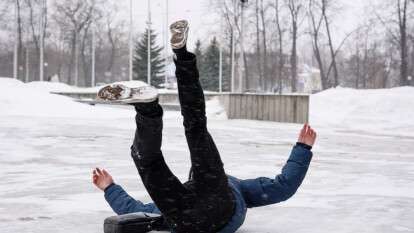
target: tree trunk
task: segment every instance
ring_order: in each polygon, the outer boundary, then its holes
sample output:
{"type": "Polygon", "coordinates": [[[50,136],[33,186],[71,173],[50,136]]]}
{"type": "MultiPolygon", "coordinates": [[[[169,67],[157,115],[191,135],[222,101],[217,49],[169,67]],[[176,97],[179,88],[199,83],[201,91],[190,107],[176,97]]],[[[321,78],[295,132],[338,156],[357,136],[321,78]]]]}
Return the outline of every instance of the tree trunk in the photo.
{"type": "Polygon", "coordinates": [[[88,37],[89,28],[90,24],[88,24],[85,29],[84,32],[82,40],[80,55],[81,54],[83,73],[83,85],[86,86],[90,86],[90,82],[87,82],[91,80],[89,78],[90,73],[89,64],[86,58],[85,52],[86,48],[86,44],[88,37]]]}
{"type": "Polygon", "coordinates": [[[257,65],[259,81],[259,90],[263,90],[263,81],[262,62],[260,42],[260,36],[259,17],[259,0],[256,0],[256,8],[255,6],[256,14],[256,47],[257,65]]]}
{"type": "Polygon", "coordinates": [[[79,31],[76,31],[76,34],[75,39],[76,37],[75,44],[75,51],[74,64],[75,74],[74,81],[74,85],[77,86],[79,85],[79,31]]]}
{"type": "MultiPolygon", "coordinates": [[[[16,0],[17,10],[17,20],[18,42],[18,53],[17,55],[18,59],[18,64],[23,64],[23,60],[24,54],[23,56],[24,51],[23,51],[22,32],[22,28],[21,9],[21,4],[20,0],[16,0]]],[[[20,68],[21,65],[19,65],[17,71],[17,75],[18,79],[22,77],[19,76],[21,75],[20,68]]]]}
{"type": "Polygon", "coordinates": [[[312,33],[313,50],[315,58],[318,64],[318,66],[320,73],[320,77],[323,91],[324,90],[328,88],[328,84],[327,75],[326,75],[323,61],[320,50],[319,41],[320,30],[322,23],[323,19],[323,13],[320,15],[322,15],[316,23],[314,12],[313,14],[313,6],[314,2],[312,0],[309,2],[309,6],[310,12],[309,12],[311,23],[312,29],[312,33]]]}
{"type": "Polygon", "coordinates": [[[400,42],[400,53],[401,57],[400,72],[400,85],[403,86],[407,85],[408,77],[408,55],[407,51],[408,47],[407,42],[407,0],[404,0],[404,4],[402,7],[400,0],[398,0],[398,12],[399,20],[400,42]]]}
{"type": "Polygon", "coordinates": [[[365,89],[367,88],[367,80],[368,62],[368,48],[367,41],[365,41],[365,45],[364,54],[362,70],[363,71],[362,78],[362,88],[365,89]]]}
{"type": "MultiPolygon", "coordinates": [[[[244,71],[245,78],[244,79],[245,85],[248,85],[249,84],[248,80],[249,82],[249,68],[247,64],[248,64],[247,61],[247,56],[245,52],[243,54],[244,71]]],[[[242,85],[242,93],[243,91],[243,83],[242,85]]]]}
{"type": "Polygon", "coordinates": [[[234,90],[235,85],[234,74],[235,61],[234,50],[233,43],[234,45],[234,31],[231,27],[230,30],[230,39],[229,43],[230,51],[230,92],[233,92],[234,90]]]}
{"type": "Polygon", "coordinates": [[[361,67],[360,62],[361,64],[360,53],[359,49],[357,46],[356,59],[356,71],[355,88],[358,89],[359,87],[360,78],[361,74],[360,69],[361,67]]]}
{"type": "Polygon", "coordinates": [[[408,62],[407,49],[406,34],[404,31],[401,36],[401,43],[400,47],[401,51],[401,56],[400,75],[400,85],[403,86],[407,85],[408,75],[408,62]]]}
{"type": "Polygon", "coordinates": [[[328,84],[325,72],[324,65],[321,54],[320,53],[319,42],[316,40],[318,40],[318,36],[314,35],[314,51],[315,59],[317,60],[319,71],[320,69],[320,74],[322,86],[322,89],[325,90],[328,88],[328,84]]]}
{"type": "Polygon", "coordinates": [[[290,61],[291,65],[291,90],[292,92],[296,92],[297,90],[297,30],[298,30],[297,26],[297,22],[294,20],[292,23],[292,48],[290,61]]]}
{"type": "Polygon", "coordinates": [[[263,51],[263,79],[264,77],[263,87],[262,87],[264,91],[268,91],[267,84],[269,80],[268,79],[268,64],[267,45],[267,39],[266,22],[264,9],[263,0],[261,0],[261,4],[260,8],[261,8],[260,12],[262,23],[262,27],[263,51]]]}
{"type": "Polygon", "coordinates": [[[278,49],[279,47],[278,64],[278,71],[277,75],[278,81],[278,89],[279,94],[282,94],[283,92],[283,69],[284,65],[283,44],[283,32],[280,23],[280,17],[279,0],[275,0],[276,20],[276,25],[278,33],[279,41],[278,39],[279,44],[278,49]]]}
{"type": "Polygon", "coordinates": [[[297,78],[298,74],[297,69],[297,50],[298,28],[298,19],[301,7],[302,8],[303,7],[299,1],[295,0],[289,0],[288,5],[291,17],[292,37],[292,44],[290,61],[291,69],[291,91],[293,92],[297,92],[297,78]]]}
{"type": "Polygon", "coordinates": [[[322,0],[322,11],[326,29],[328,41],[328,44],[330,49],[331,61],[334,73],[334,85],[335,87],[339,85],[339,77],[336,60],[336,55],[332,39],[329,22],[326,13],[326,1],[328,0],[322,0]]]}
{"type": "Polygon", "coordinates": [[[77,34],[75,30],[72,32],[71,47],[71,52],[70,61],[68,69],[68,84],[70,85],[74,84],[73,79],[73,69],[75,62],[77,38],[77,34]]]}
{"type": "MultiPolygon", "coordinates": [[[[40,53],[39,40],[38,36],[36,34],[36,29],[34,15],[34,8],[32,4],[32,0],[28,0],[26,1],[29,7],[29,18],[30,28],[32,36],[33,43],[35,48],[35,57],[38,58],[40,57],[40,53]]],[[[34,59],[33,63],[31,64],[33,75],[31,76],[36,77],[38,77],[39,73],[39,71],[38,67],[40,66],[39,61],[38,59],[34,59]],[[37,67],[35,68],[33,70],[33,67],[37,67]]],[[[40,76],[39,79],[40,81],[40,76]]]]}
{"type": "Polygon", "coordinates": [[[112,33],[112,29],[108,26],[108,31],[107,36],[108,34],[108,39],[111,45],[111,51],[108,65],[106,69],[108,72],[112,72],[112,66],[113,68],[116,52],[116,43],[114,41],[112,33]]]}

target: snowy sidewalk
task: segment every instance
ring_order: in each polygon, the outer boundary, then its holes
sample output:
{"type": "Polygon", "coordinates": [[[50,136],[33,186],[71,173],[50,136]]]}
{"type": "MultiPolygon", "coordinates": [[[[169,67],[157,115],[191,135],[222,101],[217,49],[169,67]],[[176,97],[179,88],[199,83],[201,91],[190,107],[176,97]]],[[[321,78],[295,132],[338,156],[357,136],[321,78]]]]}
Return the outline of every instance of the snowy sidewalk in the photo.
{"type": "MultiPolygon", "coordinates": [[[[149,201],[129,155],[129,147],[133,134],[134,127],[132,113],[130,118],[90,120],[92,119],[25,117],[0,117],[0,176],[0,228],[2,233],[23,232],[43,233],[68,232],[102,233],[102,219],[113,214],[105,202],[102,194],[91,185],[90,178],[91,169],[96,166],[106,167],[113,175],[116,181],[127,189],[136,198],[149,201]]],[[[245,224],[239,232],[265,233],[308,232],[414,232],[414,156],[414,138],[341,132],[318,127],[320,137],[309,174],[296,196],[284,204],[250,210],[245,224]]],[[[222,154],[228,173],[243,178],[277,175],[287,157],[300,126],[262,122],[213,120],[208,124],[222,154]]],[[[165,156],[172,169],[183,181],[187,177],[189,166],[189,157],[180,120],[175,114],[168,113],[165,121],[164,148],[165,156]]]]}
{"type": "MultiPolygon", "coordinates": [[[[150,201],[130,157],[129,149],[135,130],[133,110],[83,105],[64,97],[52,95],[38,88],[13,81],[0,79],[0,177],[0,233],[74,233],[103,233],[103,219],[113,214],[100,192],[91,183],[91,171],[95,166],[106,167],[121,185],[135,197],[145,202],[150,201]]],[[[249,210],[245,225],[237,232],[246,233],[377,233],[414,232],[414,130],[413,89],[402,88],[393,90],[359,91],[345,89],[330,90],[311,97],[311,122],[320,137],[314,150],[314,158],[307,177],[296,195],[285,203],[249,210]]],[[[220,112],[218,102],[208,103],[209,128],[222,155],[227,173],[241,178],[272,177],[279,173],[288,156],[301,125],[239,120],[226,120],[220,112]]],[[[163,151],[171,168],[180,179],[186,180],[190,163],[181,120],[178,112],[165,112],[163,151]]]]}

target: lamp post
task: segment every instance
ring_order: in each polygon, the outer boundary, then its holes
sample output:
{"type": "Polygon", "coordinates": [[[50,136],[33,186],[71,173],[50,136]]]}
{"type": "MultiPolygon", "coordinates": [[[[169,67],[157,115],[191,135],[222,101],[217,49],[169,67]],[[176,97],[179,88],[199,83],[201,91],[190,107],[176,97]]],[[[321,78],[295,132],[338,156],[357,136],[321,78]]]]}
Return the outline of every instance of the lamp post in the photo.
{"type": "Polygon", "coordinates": [[[165,77],[164,78],[164,88],[168,87],[167,86],[168,80],[168,47],[169,23],[169,0],[166,0],[166,7],[165,22],[165,26],[164,31],[165,29],[164,40],[164,73],[165,77]]]}
{"type": "Polygon", "coordinates": [[[26,65],[25,70],[26,70],[25,75],[25,81],[26,83],[29,82],[30,68],[30,60],[29,62],[30,54],[30,46],[28,46],[26,47],[25,56],[25,67],[26,65]]]}
{"type": "Polygon", "coordinates": [[[95,75],[96,67],[96,29],[95,20],[92,26],[92,57],[91,80],[91,87],[94,87],[96,82],[96,73],[95,75]]]}
{"type": "Polygon", "coordinates": [[[240,41],[241,53],[240,58],[241,60],[240,65],[241,63],[241,68],[239,71],[239,89],[240,93],[243,93],[244,91],[244,79],[248,78],[247,77],[243,77],[245,69],[246,64],[244,62],[244,58],[245,54],[244,49],[244,7],[247,5],[248,1],[249,0],[240,0],[241,4],[241,17],[240,36],[240,41]]]}
{"type": "Polygon", "coordinates": [[[223,40],[224,42],[223,36],[224,32],[223,31],[223,24],[221,21],[220,25],[220,29],[219,46],[219,93],[222,93],[223,89],[222,87],[223,73],[223,40]]]}
{"type": "Polygon", "coordinates": [[[130,0],[130,14],[129,37],[129,81],[132,81],[133,79],[133,25],[132,8],[132,0],[130,0]]]}
{"type": "Polygon", "coordinates": [[[46,14],[46,0],[42,0],[41,3],[40,25],[40,50],[39,65],[40,63],[39,70],[39,77],[40,81],[44,81],[44,40],[45,22],[46,22],[45,18],[47,17],[46,14]]]}
{"type": "MultiPolygon", "coordinates": [[[[233,29],[231,33],[231,71],[231,92],[234,93],[235,91],[235,57],[236,53],[235,51],[236,47],[235,38],[235,30],[233,29]]],[[[233,10],[234,14],[236,14],[237,4],[235,1],[233,5],[233,10]]],[[[235,22],[233,23],[236,23],[236,20],[234,20],[235,22]]]]}
{"type": "Polygon", "coordinates": [[[150,86],[151,84],[151,9],[150,0],[148,0],[148,23],[147,21],[148,29],[148,40],[147,51],[148,49],[147,58],[148,61],[147,66],[147,82],[150,86]]]}
{"type": "MultiPolygon", "coordinates": [[[[47,69],[49,65],[47,62],[44,62],[43,64],[45,72],[46,76],[47,74],[47,69]]],[[[50,81],[48,78],[46,81],[50,81]]]]}
{"type": "Polygon", "coordinates": [[[14,13],[15,19],[15,29],[14,27],[15,32],[14,45],[13,64],[13,78],[16,79],[18,78],[18,26],[18,12],[17,0],[15,0],[15,9],[14,13]]]}

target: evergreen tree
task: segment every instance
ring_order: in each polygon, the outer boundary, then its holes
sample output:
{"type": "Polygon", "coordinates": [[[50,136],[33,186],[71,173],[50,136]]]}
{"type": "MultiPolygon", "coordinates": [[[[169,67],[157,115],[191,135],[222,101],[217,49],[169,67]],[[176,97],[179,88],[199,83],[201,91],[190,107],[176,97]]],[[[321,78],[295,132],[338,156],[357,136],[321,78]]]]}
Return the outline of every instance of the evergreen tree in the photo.
{"type": "Polygon", "coordinates": [[[207,48],[204,54],[202,63],[201,70],[202,75],[200,75],[200,80],[201,84],[205,90],[215,91],[219,91],[219,62],[220,54],[217,39],[214,37],[210,44],[207,48]]]}
{"type": "Polygon", "coordinates": [[[196,54],[197,60],[197,64],[199,72],[199,76],[200,80],[204,80],[205,73],[204,66],[205,68],[204,61],[204,55],[202,47],[202,44],[200,39],[199,38],[196,42],[194,52],[195,56],[196,54]]]}
{"type": "Polygon", "coordinates": [[[198,64],[199,65],[203,63],[202,59],[203,57],[202,46],[201,41],[199,38],[196,42],[195,46],[196,46],[194,51],[194,55],[195,54],[197,58],[198,64]]]}
{"type": "MultiPolygon", "coordinates": [[[[148,69],[147,71],[148,63],[148,28],[145,32],[141,38],[136,44],[134,59],[133,63],[134,79],[142,81],[147,83],[147,79],[148,69]]],[[[151,29],[150,45],[151,57],[151,85],[156,86],[156,87],[163,83],[164,83],[164,79],[163,75],[164,71],[164,59],[162,56],[163,47],[156,45],[157,34],[151,29]]]]}
{"type": "Polygon", "coordinates": [[[231,59],[231,54],[229,54],[223,53],[223,61],[222,66],[223,71],[222,83],[222,88],[223,92],[230,92],[231,90],[231,65],[230,67],[231,59]]]}

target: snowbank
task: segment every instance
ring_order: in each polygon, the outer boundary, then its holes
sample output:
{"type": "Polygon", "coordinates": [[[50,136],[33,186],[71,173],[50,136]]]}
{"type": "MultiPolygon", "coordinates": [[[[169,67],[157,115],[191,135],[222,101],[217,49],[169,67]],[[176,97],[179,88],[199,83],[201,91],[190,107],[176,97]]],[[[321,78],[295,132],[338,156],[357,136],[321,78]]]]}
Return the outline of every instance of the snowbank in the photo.
{"type": "Polygon", "coordinates": [[[132,110],[122,109],[118,109],[115,111],[111,108],[94,106],[78,103],[67,97],[48,93],[58,88],[62,89],[65,88],[68,90],[72,87],[59,83],[35,82],[26,84],[18,80],[7,78],[0,78],[0,116],[9,115],[17,116],[50,117],[64,117],[87,118],[105,118],[128,117],[132,116],[133,112],[132,110]]]}
{"type": "Polygon", "coordinates": [[[75,88],[66,84],[62,83],[53,82],[49,82],[33,81],[35,82],[30,82],[25,84],[26,86],[31,88],[49,92],[68,91],[72,91],[77,88],[75,88]]]}
{"type": "MultiPolygon", "coordinates": [[[[100,106],[91,106],[73,101],[73,99],[59,95],[49,93],[54,92],[97,92],[100,87],[86,88],[80,88],[61,83],[43,82],[34,82],[26,83],[10,78],[0,78],[0,115],[29,116],[58,117],[89,118],[118,118],[134,116],[132,108],[129,110],[121,108],[106,107],[100,106]]],[[[223,119],[227,118],[224,110],[221,106],[217,98],[207,102],[207,114],[209,118],[223,119]]],[[[179,112],[166,114],[166,117],[178,117],[179,112]]]]}
{"type": "MultiPolygon", "coordinates": [[[[414,135],[414,87],[401,87],[399,88],[372,90],[358,90],[346,88],[340,88],[330,89],[311,96],[310,101],[310,123],[314,125],[321,125],[358,132],[362,130],[372,132],[405,135],[414,135]]],[[[78,103],[67,97],[51,94],[49,92],[60,91],[93,91],[99,88],[79,88],[60,83],[38,82],[25,83],[9,78],[0,78],[0,115],[14,115],[58,117],[95,118],[106,118],[129,117],[133,114],[132,110],[99,106],[94,106],[78,103]]],[[[218,99],[217,97],[207,102],[207,114],[210,119],[227,119],[225,112],[218,99]]],[[[173,118],[180,114],[169,113],[173,118]]]]}
{"type": "Polygon", "coordinates": [[[360,90],[345,88],[340,88],[330,89],[311,96],[310,101],[310,123],[318,125],[329,125],[334,127],[352,129],[356,131],[361,130],[367,130],[375,132],[402,133],[408,133],[413,134],[414,130],[414,87],[398,87],[400,88],[369,90],[360,90]]]}
{"type": "Polygon", "coordinates": [[[221,105],[219,100],[218,97],[216,97],[206,102],[206,113],[208,118],[211,118],[223,120],[227,119],[227,115],[223,106],[221,105]]]}

